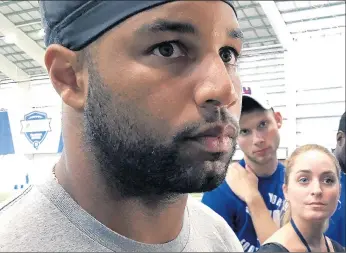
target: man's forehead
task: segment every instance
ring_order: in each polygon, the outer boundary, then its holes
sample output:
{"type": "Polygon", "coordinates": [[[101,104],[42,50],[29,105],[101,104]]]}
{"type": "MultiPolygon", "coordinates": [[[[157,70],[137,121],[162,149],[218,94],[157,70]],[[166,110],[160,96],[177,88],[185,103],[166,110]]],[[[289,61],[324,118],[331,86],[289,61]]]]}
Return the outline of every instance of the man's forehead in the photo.
{"type": "Polygon", "coordinates": [[[240,118],[240,125],[242,128],[242,125],[255,125],[260,123],[264,120],[266,120],[270,118],[271,116],[271,111],[258,108],[259,109],[255,109],[255,110],[248,113],[243,113],[240,118]]]}
{"type": "MultiPolygon", "coordinates": [[[[45,43],[47,47],[51,44],[59,44],[72,50],[77,51],[82,49],[94,41],[107,31],[123,22],[129,18],[147,10],[172,2],[177,2],[170,0],[162,0],[160,1],[40,1],[40,9],[45,32],[45,43]]],[[[236,16],[236,12],[231,2],[222,0],[231,7],[236,16]]]]}

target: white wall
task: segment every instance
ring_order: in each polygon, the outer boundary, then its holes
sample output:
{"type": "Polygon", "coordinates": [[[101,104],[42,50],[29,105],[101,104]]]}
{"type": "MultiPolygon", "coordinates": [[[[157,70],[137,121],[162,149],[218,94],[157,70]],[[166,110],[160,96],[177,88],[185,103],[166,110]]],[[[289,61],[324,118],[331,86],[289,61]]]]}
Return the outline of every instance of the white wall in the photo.
{"type": "Polygon", "coordinates": [[[28,88],[22,88],[14,84],[0,85],[0,108],[17,108],[21,101],[23,95],[28,99],[25,101],[26,105],[24,106],[39,107],[45,106],[43,107],[51,106],[56,107],[61,106],[61,102],[60,98],[50,83],[49,79],[43,79],[24,84],[23,86],[28,88]],[[21,95],[21,92],[26,93],[21,95]]]}
{"type": "Polygon", "coordinates": [[[291,61],[290,66],[292,75],[291,80],[295,87],[296,91],[296,122],[297,146],[309,143],[315,143],[323,145],[330,149],[335,148],[336,142],[336,134],[340,118],[345,111],[345,34],[317,39],[300,41],[290,57],[291,61]]]}

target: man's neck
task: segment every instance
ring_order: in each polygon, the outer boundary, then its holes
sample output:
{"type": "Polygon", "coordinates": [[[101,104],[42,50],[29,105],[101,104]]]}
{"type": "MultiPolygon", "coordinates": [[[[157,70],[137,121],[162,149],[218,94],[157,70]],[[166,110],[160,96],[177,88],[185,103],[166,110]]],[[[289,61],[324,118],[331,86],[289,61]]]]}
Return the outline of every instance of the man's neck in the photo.
{"type": "Polygon", "coordinates": [[[179,234],[182,228],[184,216],[188,195],[180,195],[173,198],[150,198],[144,199],[138,198],[124,199],[109,193],[103,183],[89,170],[81,164],[72,168],[73,162],[65,163],[63,154],[62,158],[55,167],[55,174],[59,183],[72,198],[85,210],[96,219],[110,229],[126,237],[139,242],[151,244],[159,244],[168,242],[176,238],[179,234]],[[65,164],[69,164],[71,168],[66,168],[65,164]]]}
{"type": "Polygon", "coordinates": [[[275,173],[276,170],[278,165],[278,161],[276,157],[273,157],[273,159],[270,159],[267,163],[263,164],[259,164],[249,159],[245,156],[244,159],[247,165],[249,165],[258,177],[266,177],[270,176],[275,173]]]}

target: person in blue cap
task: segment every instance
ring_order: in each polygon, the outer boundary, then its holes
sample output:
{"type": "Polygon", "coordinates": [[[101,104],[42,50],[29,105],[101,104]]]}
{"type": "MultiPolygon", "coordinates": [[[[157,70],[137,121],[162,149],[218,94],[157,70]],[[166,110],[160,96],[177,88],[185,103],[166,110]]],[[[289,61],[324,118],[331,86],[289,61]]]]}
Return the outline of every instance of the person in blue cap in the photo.
{"type": "Polygon", "coordinates": [[[244,154],[244,158],[237,163],[233,163],[230,167],[228,174],[224,182],[214,190],[207,192],[203,195],[202,202],[208,206],[223,217],[239,238],[245,252],[254,252],[258,250],[261,244],[279,228],[281,210],[284,200],[282,186],[284,182],[284,175],[285,171],[284,167],[278,160],[277,155],[277,151],[280,141],[280,137],[279,130],[282,125],[282,116],[279,112],[274,111],[268,100],[266,93],[256,86],[248,87],[243,86],[243,97],[240,124],[240,134],[238,138],[238,143],[241,150],[244,154]]]}
{"type": "Polygon", "coordinates": [[[47,47],[44,59],[52,85],[63,101],[62,126],[64,149],[60,159],[54,167],[52,177],[46,183],[31,187],[0,210],[0,251],[147,252],[205,252],[238,252],[242,250],[240,243],[233,231],[221,217],[201,203],[188,197],[190,193],[212,190],[224,180],[235,149],[241,105],[241,85],[236,69],[237,61],[242,48],[242,36],[234,9],[230,1],[40,1],[40,5],[47,47]]]}
{"type": "Polygon", "coordinates": [[[346,121],[345,112],[340,118],[338,130],[336,137],[336,147],[334,153],[340,165],[341,169],[341,175],[340,179],[341,189],[341,193],[337,208],[330,220],[328,230],[326,231],[326,235],[340,244],[344,247],[346,247],[346,203],[345,205],[346,199],[346,166],[346,121]]]}

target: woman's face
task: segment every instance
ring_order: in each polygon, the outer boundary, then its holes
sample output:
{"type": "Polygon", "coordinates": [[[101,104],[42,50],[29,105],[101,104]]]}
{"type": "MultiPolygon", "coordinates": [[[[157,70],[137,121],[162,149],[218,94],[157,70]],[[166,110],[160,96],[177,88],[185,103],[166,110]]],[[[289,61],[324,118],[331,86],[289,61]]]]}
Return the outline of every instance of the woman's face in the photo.
{"type": "Polygon", "coordinates": [[[322,221],[328,219],[334,212],[337,206],[340,194],[340,183],[338,178],[337,169],[331,159],[325,154],[319,151],[309,151],[302,154],[297,157],[289,175],[288,184],[284,186],[285,199],[289,201],[292,214],[293,217],[299,217],[305,220],[316,221],[322,221]]]}

